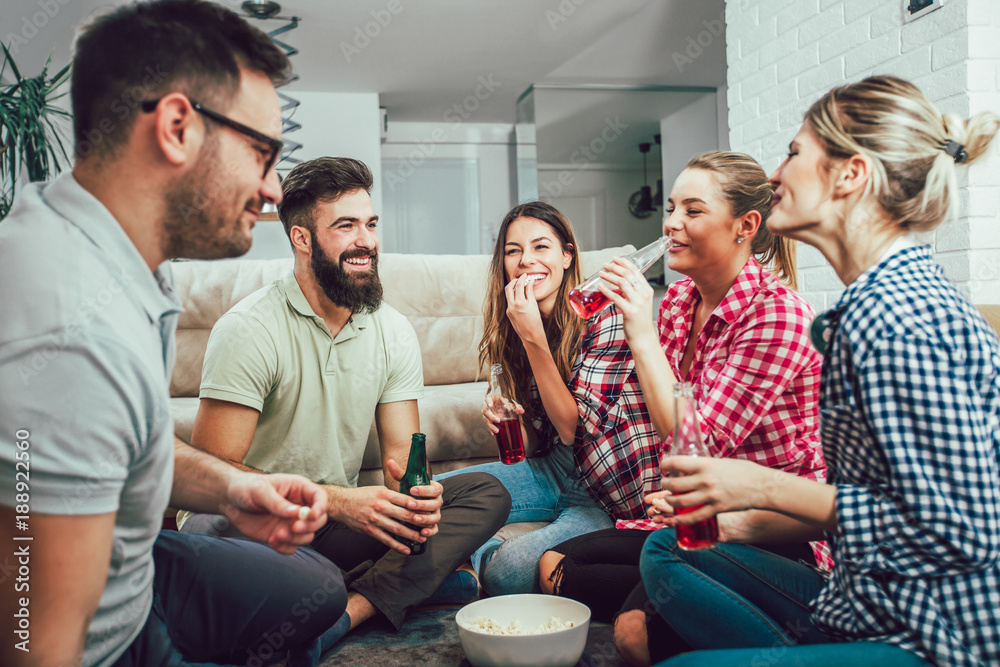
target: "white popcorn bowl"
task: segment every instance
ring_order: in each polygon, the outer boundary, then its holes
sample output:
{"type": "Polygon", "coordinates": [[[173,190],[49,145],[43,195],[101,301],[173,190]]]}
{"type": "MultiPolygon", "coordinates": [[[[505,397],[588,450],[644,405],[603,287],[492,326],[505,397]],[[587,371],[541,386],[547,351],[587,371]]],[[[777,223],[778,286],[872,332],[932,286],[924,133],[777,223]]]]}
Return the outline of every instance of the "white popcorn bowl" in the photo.
{"type": "Polygon", "coordinates": [[[469,604],[458,611],[456,616],[461,642],[467,658],[474,667],[574,667],[585,650],[591,613],[587,606],[571,599],[556,596],[535,594],[515,594],[487,598],[469,604]],[[505,625],[517,620],[525,630],[529,631],[546,624],[554,617],[563,622],[573,622],[573,627],[538,635],[494,635],[467,629],[480,617],[485,617],[505,625]]]}

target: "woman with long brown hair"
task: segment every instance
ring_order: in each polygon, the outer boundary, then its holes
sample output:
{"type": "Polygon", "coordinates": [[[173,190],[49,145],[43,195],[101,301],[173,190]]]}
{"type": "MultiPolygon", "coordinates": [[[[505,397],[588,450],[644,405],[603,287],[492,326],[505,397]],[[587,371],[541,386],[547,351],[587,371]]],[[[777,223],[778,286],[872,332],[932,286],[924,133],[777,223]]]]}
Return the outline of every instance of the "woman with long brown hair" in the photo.
{"type": "MultiPolygon", "coordinates": [[[[642,398],[634,368],[624,336],[621,313],[613,307],[585,322],[571,310],[567,293],[581,281],[578,244],[569,221],[551,205],[538,201],[515,206],[503,219],[490,267],[480,359],[483,368],[498,363],[506,368],[504,389],[519,405],[520,425],[527,447],[536,454],[512,466],[498,462],[467,468],[437,477],[476,471],[492,473],[506,486],[514,502],[507,523],[551,521],[546,527],[502,541],[493,538],[472,555],[473,564],[487,593],[494,594],[537,592],[537,564],[543,552],[571,537],[613,526],[615,519],[638,519],[645,515],[643,496],[659,488],[658,443],[642,398]]],[[[499,419],[484,402],[484,420],[495,434],[499,419]]]]}

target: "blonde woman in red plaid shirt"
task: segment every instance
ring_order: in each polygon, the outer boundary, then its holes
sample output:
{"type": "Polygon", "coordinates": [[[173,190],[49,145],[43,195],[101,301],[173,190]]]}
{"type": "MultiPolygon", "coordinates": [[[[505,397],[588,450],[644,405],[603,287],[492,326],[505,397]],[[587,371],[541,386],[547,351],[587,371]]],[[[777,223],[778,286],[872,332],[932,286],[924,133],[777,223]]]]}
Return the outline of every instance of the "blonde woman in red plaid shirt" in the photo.
{"type": "MultiPolygon", "coordinates": [[[[624,259],[605,266],[604,276],[621,294],[602,288],[623,315],[624,332],[658,439],[669,442],[673,428],[673,387],[678,380],[694,384],[702,428],[714,456],[740,458],[819,481],[826,475],[818,435],[818,387],[821,358],[808,341],[813,309],[785,283],[795,286],[794,253],[789,241],[772,236],[764,227],[773,192],[760,164],[741,153],[715,152],[693,158],[676,180],[668,201],[664,233],[672,237],[667,266],[688,277],[671,285],[660,307],[658,322],[650,321],[653,291],[638,270],[624,259]]],[[[617,529],[574,538],[544,555],[539,568],[543,590],[576,598],[590,605],[596,616],[615,617],[616,646],[632,664],[649,664],[651,657],[660,659],[686,646],[649,608],[638,574],[639,554],[653,524],[641,521],[618,521],[617,529]]],[[[826,565],[823,545],[758,545],[785,557],[826,565]]]]}

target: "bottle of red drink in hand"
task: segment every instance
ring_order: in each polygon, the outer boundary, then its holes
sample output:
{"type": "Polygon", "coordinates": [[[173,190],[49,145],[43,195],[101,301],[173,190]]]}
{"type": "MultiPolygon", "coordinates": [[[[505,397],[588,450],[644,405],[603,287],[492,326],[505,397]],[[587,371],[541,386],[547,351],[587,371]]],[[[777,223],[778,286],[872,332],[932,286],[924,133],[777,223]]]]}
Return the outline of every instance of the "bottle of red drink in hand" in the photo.
{"type": "Polygon", "coordinates": [[[490,368],[489,388],[487,398],[491,411],[500,418],[499,431],[495,436],[497,441],[501,463],[506,464],[517,464],[525,459],[524,445],[519,417],[515,409],[515,403],[506,395],[502,385],[504,372],[502,364],[492,364],[490,368]]]}
{"type": "MultiPolygon", "coordinates": [[[[668,449],[664,445],[664,454],[671,456],[695,456],[704,457],[711,456],[699,427],[697,415],[697,406],[691,383],[679,383],[674,386],[675,423],[672,443],[668,449]]],[[[676,525],[675,530],[678,547],[687,550],[696,550],[714,547],[718,544],[718,519],[714,516],[701,522],[690,525],[676,525]]],[[[694,511],[703,505],[674,509],[678,515],[694,511]]]]}
{"type": "MultiPolygon", "coordinates": [[[[602,284],[612,291],[618,291],[615,287],[599,276],[600,270],[569,292],[570,305],[579,316],[586,319],[591,317],[605,308],[611,301],[598,289],[598,285],[602,284]]],[[[640,272],[644,272],[664,254],[670,243],[670,237],[664,236],[651,244],[624,257],[638,268],[640,272]]]]}

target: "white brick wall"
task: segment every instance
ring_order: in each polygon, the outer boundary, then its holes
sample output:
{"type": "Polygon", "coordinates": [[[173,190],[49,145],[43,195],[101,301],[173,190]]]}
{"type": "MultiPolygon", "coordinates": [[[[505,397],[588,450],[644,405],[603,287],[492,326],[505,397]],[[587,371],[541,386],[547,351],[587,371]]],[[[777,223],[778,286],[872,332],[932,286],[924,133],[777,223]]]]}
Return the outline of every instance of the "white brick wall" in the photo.
{"type": "MultiPolygon", "coordinates": [[[[732,149],[750,153],[771,172],[783,158],[788,143],[797,131],[808,106],[831,87],[878,73],[888,73],[910,79],[943,110],[965,117],[984,109],[1000,113],[1000,3],[996,0],[943,0],[942,8],[904,25],[900,0],[726,0],[729,124],[732,149]]],[[[1000,151],[995,144],[987,159],[969,169],[959,168],[960,200],[959,219],[947,222],[927,238],[948,275],[978,303],[1000,303],[1000,151]]],[[[799,250],[800,290],[819,310],[833,306],[844,287],[819,252],[803,245],[799,250]]]]}

